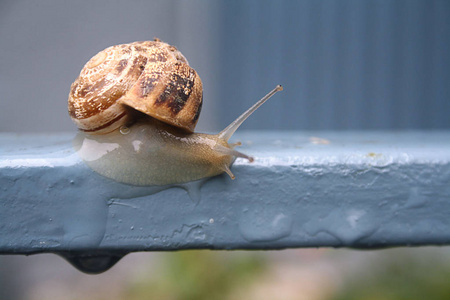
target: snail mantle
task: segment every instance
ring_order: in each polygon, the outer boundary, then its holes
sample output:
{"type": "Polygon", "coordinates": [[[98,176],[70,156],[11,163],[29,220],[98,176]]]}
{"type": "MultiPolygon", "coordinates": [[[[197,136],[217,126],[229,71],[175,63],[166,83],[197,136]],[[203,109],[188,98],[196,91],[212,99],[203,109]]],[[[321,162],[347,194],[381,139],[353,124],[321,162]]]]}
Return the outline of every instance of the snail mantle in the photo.
{"type": "Polygon", "coordinates": [[[300,247],[344,247],[367,248],[409,245],[433,245],[450,244],[450,138],[450,132],[267,132],[238,132],[232,139],[242,142],[241,149],[255,158],[253,164],[239,157],[230,168],[237,178],[233,181],[225,174],[181,185],[150,187],[120,183],[98,174],[86,165],[71,146],[75,134],[33,135],[0,134],[0,254],[31,254],[47,252],[60,254],[82,271],[92,273],[103,272],[129,252],[192,249],[278,249],[300,247]]]}

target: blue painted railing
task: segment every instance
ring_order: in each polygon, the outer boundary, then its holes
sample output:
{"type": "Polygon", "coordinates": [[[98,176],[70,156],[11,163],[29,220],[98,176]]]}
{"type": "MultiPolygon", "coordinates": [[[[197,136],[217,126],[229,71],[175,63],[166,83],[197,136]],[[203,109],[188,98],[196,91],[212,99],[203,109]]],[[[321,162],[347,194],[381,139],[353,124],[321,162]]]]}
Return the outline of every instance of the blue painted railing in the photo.
{"type": "Polygon", "coordinates": [[[62,255],[83,271],[95,273],[106,270],[125,254],[134,251],[173,250],[196,248],[223,249],[276,249],[296,247],[347,247],[366,248],[409,245],[429,245],[450,244],[450,132],[242,132],[236,136],[243,144],[240,150],[256,157],[253,163],[238,159],[231,169],[237,178],[233,181],[226,175],[186,185],[166,188],[138,187],[114,182],[95,173],[82,162],[70,145],[73,135],[30,135],[0,134],[0,254],[29,254],[50,252],[62,255]]]}

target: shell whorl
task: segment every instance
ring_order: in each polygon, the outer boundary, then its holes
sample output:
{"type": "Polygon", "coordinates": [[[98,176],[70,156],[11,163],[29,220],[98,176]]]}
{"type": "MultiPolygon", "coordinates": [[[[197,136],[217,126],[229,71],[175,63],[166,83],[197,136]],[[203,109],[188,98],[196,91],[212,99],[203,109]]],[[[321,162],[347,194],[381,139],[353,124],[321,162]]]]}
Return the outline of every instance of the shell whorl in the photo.
{"type": "Polygon", "coordinates": [[[129,107],[144,113],[171,125],[181,128],[189,132],[193,132],[201,110],[202,102],[202,82],[195,70],[189,66],[187,60],[174,46],[156,40],[124,44],[110,47],[98,53],[88,61],[71,87],[68,103],[69,113],[72,119],[81,130],[91,133],[106,133],[114,130],[130,122],[133,115],[129,107]]]}

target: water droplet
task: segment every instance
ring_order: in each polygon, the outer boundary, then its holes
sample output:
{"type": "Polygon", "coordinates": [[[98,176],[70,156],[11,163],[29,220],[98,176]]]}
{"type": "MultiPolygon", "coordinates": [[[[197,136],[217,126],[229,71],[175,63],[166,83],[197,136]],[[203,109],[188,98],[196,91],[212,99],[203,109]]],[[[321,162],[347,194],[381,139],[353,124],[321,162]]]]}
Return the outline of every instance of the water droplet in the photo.
{"type": "Polygon", "coordinates": [[[315,236],[320,233],[324,233],[328,234],[336,239],[344,245],[347,246],[356,244],[362,240],[366,239],[376,232],[379,227],[378,221],[373,219],[365,210],[359,209],[337,209],[320,219],[313,219],[303,225],[303,229],[311,236],[315,236]]]}
{"type": "Polygon", "coordinates": [[[77,254],[59,253],[64,258],[76,268],[81,271],[85,273],[92,274],[98,274],[106,271],[118,262],[124,255],[107,255],[85,254],[77,254]]]}
{"type": "Polygon", "coordinates": [[[277,212],[254,210],[243,214],[240,219],[239,226],[241,234],[248,242],[263,242],[274,241],[290,235],[292,230],[292,221],[291,217],[281,212],[277,212]]]}
{"type": "Polygon", "coordinates": [[[188,240],[192,240],[201,241],[205,240],[206,236],[205,232],[204,232],[202,227],[199,227],[195,226],[189,230],[186,235],[186,239],[188,240]]]}
{"type": "Polygon", "coordinates": [[[130,128],[126,126],[121,126],[119,130],[121,134],[125,135],[129,133],[130,133],[130,128]]]}

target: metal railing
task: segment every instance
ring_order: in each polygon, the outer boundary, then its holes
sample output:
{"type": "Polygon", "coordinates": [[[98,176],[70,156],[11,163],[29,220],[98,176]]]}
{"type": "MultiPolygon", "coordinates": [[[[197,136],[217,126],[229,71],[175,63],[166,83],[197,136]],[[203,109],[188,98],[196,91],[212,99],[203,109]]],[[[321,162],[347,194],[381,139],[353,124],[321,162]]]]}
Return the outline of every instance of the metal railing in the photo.
{"type": "Polygon", "coordinates": [[[279,132],[255,132],[241,132],[237,137],[243,144],[241,148],[256,158],[253,163],[237,159],[232,168],[236,178],[233,182],[226,175],[186,184],[162,188],[134,186],[118,183],[97,174],[84,164],[72,148],[70,134],[54,135],[0,135],[0,254],[30,254],[48,252],[60,254],[81,270],[93,273],[106,270],[127,253],[137,251],[196,249],[276,249],[298,247],[344,247],[367,248],[410,245],[427,245],[450,244],[450,225],[448,218],[450,211],[450,132],[279,132]]]}

